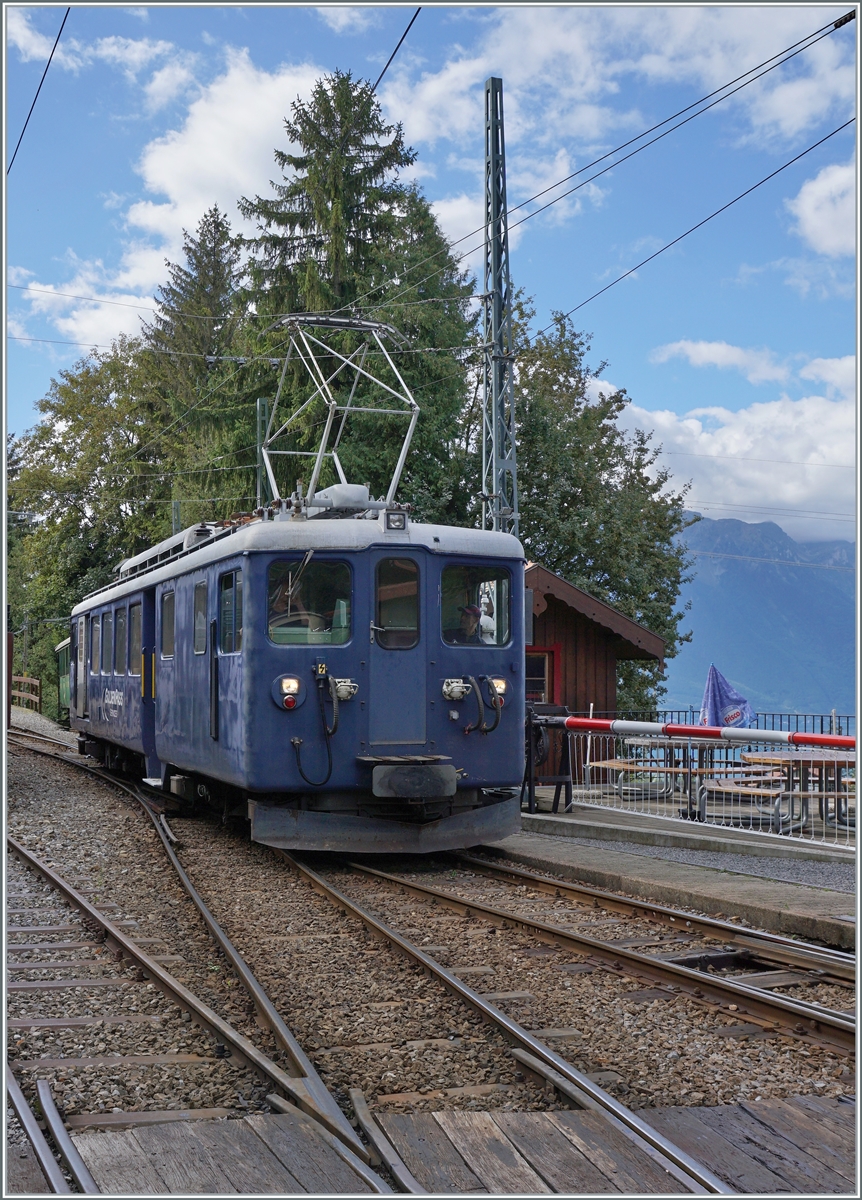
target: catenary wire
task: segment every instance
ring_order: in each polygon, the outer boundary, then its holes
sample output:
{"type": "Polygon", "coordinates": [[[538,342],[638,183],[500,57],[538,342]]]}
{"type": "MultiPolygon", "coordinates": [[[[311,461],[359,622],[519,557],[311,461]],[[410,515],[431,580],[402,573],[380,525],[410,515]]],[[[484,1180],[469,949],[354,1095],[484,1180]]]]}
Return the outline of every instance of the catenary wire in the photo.
{"type": "Polygon", "coordinates": [[[560,321],[565,319],[650,262],[763,185],[819,147],[855,122],[855,116],[841,125],[722,206],[652,254],[583,301],[566,312],[560,315],[540,330],[534,337],[538,337],[545,333],[560,321]]]}
{"type": "Polygon", "coordinates": [[[421,5],[415,11],[407,27],[371,89],[372,93],[375,92],[411,29],[421,10],[421,5]]]}
{"type": "Polygon", "coordinates": [[[718,552],[698,550],[687,548],[687,552],[695,556],[699,556],[774,564],[782,566],[799,567],[814,569],[829,570],[850,573],[855,573],[855,567],[844,567],[828,564],[808,563],[795,560],[791,561],[779,559],[742,555],[736,555],[718,552]]]}
{"type": "Polygon", "coordinates": [[[6,172],[8,176],[16,157],[43,85],[71,9],[68,6],[42,76],[32,103],[11,159],[6,172]]]}
{"type": "MultiPolygon", "coordinates": [[[[669,121],[674,120],[676,116],[680,115],[689,110],[687,109],[702,103],[716,94],[729,88],[740,79],[744,78],[744,76],[738,76],[737,78],[724,85],[715,92],[711,93],[707,96],[702,98],[686,108],[667,118],[663,121],[640,134],[636,137],[610,151],[605,155],[591,163],[586,165],[578,171],[562,180],[558,181],[534,196],[520,203],[516,208],[520,208],[549,191],[559,186],[564,182],[578,174],[582,173],[602,161],[606,158],[617,153],[622,149],[626,148],[634,142],[639,140],[649,135],[649,133],[665,124],[669,121]]],[[[828,36],[837,29],[850,20],[855,18],[855,12],[848,14],[836,21],[832,22],[811,34],[802,41],[809,42],[812,46],[823,37],[828,36]]],[[[787,58],[795,57],[796,54],[802,51],[794,49],[801,44],[797,42],[772,57],[782,59],[754,78],[748,81],[748,83],[754,82],[756,78],[758,78],[779,66],[781,66],[786,59],[781,57],[787,54],[787,58]]],[[[448,250],[455,246],[479,233],[484,231],[484,224],[453,242],[449,243],[446,248],[448,250]]],[[[426,263],[431,261],[446,251],[440,250],[431,255],[408,268],[409,272],[417,269],[426,263]]],[[[346,305],[340,309],[332,310],[332,313],[338,313],[349,307],[354,307],[359,305],[363,299],[373,294],[371,290],[352,302],[350,306],[346,305]]],[[[411,285],[396,295],[401,295],[415,287],[419,286],[435,275],[446,269],[445,265],[444,267],[421,280],[416,284],[411,285]]],[[[455,261],[459,262],[482,247],[477,246],[469,250],[462,253],[455,261]]],[[[756,67],[752,68],[750,73],[758,70],[767,63],[773,60],[768,58],[765,62],[756,67]]],[[[584,186],[599,176],[597,175],[588,180],[584,181],[580,186],[584,186]]],[[[521,224],[532,215],[536,215],[536,213],[530,213],[527,218],[524,218],[516,224],[521,224]]],[[[609,167],[604,169],[604,171],[598,174],[602,174],[606,171],[612,169],[614,163],[609,167]]],[[[366,308],[377,307],[386,307],[386,304],[375,306],[365,306],[366,308]]],[[[507,216],[516,209],[507,210],[507,216]]],[[[565,197],[561,196],[556,198],[557,200],[565,197]]],[[[802,49],[807,49],[807,46],[803,46],[802,49]]],[[[707,108],[700,110],[706,112],[707,108]]],[[[545,210],[541,209],[536,211],[538,212],[545,210]]],[[[735,91],[741,90],[737,87],[735,91]]],[[[712,108],[714,104],[707,107],[712,108]]],[[[571,191],[565,194],[570,195],[571,191]]],[[[741,86],[747,86],[746,83],[741,86]]],[[[682,125],[687,122],[681,122],[682,125]]],[[[627,155],[626,158],[632,157],[627,155]]],[[[573,191],[578,189],[571,189],[573,191]]]]}
{"type": "Polygon", "coordinates": [[[666,455],[719,459],[729,461],[759,462],[810,467],[825,467],[837,469],[848,469],[855,470],[855,464],[816,463],[797,460],[783,460],[737,455],[726,455],[697,452],[692,452],[661,450],[660,453],[666,455]]]}
{"type": "MultiPolygon", "coordinates": [[[[822,27],[762,62],[696,101],[688,105],[644,131],[584,166],[578,170],[548,186],[532,196],[507,210],[507,216],[540,198],[565,183],[646,137],[665,125],[723,92],[728,93],[713,103],[720,103],[721,99],[726,99],[741,88],[736,88],[731,92],[726,91],[750,75],[755,76],[741,86],[754,82],[768,72],[760,69],[771,63],[770,71],[782,65],[790,59],[836,30],[849,21],[855,19],[855,12],[851,12],[838,20],[822,27]],[[774,62],[777,58],[782,61],[774,62]],[[753,74],[760,71],[759,75],[753,74]]],[[[157,313],[158,309],[143,305],[137,305],[130,303],[56,291],[52,289],[44,289],[32,286],[8,284],[9,287],[24,291],[75,299],[96,303],[134,308],[141,311],[157,313]]],[[[375,310],[379,308],[398,307],[408,307],[414,304],[425,303],[438,303],[461,299],[457,297],[433,297],[397,304],[394,300],[386,301],[376,305],[369,305],[363,306],[367,311],[375,310]]],[[[174,315],[192,319],[215,321],[224,320],[224,317],[212,317],[204,315],[178,312],[174,315]]],[[[447,244],[446,249],[450,249],[471,237],[483,231],[483,226],[472,231],[453,242],[447,244]]],[[[408,268],[408,271],[413,271],[442,254],[445,250],[440,250],[408,268]]],[[[715,105],[711,104],[673,128],[677,129],[702,112],[707,111],[715,105]]],[[[411,285],[404,291],[408,291],[413,287],[419,286],[435,275],[429,275],[415,284],[411,285]]],[[[401,40],[405,37],[421,9],[417,9],[401,40]]],[[[459,262],[481,247],[475,247],[458,257],[459,262]]],[[[554,203],[572,194],[575,189],[571,190],[556,198],[550,203],[554,203]]],[[[628,155],[607,168],[601,174],[624,161],[632,155],[628,155]]],[[[546,205],[527,216],[533,216],[543,211],[551,205],[546,205]]],[[[597,175],[583,182],[579,187],[585,186],[599,176],[597,175]]],[[[356,305],[360,303],[364,296],[360,296],[352,305],[356,305]]],[[[644,149],[659,139],[655,139],[639,149],[644,149]]],[[[515,228],[529,218],[524,218],[511,228],[515,228]]],[[[401,43],[400,42],[390,59],[390,64],[401,43]]],[[[669,130],[660,136],[664,137],[675,130],[669,130]]],[[[326,310],[333,313],[342,311],[342,309],[326,310]]],[[[46,339],[28,339],[18,338],[17,340],[48,340],[46,339]]],[[[291,314],[278,314],[278,316],[288,316],[291,314]]],[[[477,297],[466,297],[468,301],[477,297]]],[[[79,344],[77,343],[56,343],[60,344],[79,344]]],[[[369,291],[366,296],[373,294],[369,291]]]]}

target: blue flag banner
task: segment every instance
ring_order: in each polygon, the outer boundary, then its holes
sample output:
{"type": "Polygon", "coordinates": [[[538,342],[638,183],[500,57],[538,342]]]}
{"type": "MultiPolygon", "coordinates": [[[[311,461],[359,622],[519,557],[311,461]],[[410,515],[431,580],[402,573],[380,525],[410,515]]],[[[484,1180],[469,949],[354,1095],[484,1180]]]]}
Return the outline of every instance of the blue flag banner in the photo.
{"type": "Polygon", "coordinates": [[[709,670],[700,713],[700,722],[701,726],[721,727],[726,726],[749,727],[756,723],[756,718],[748,701],[736,691],[721,673],[711,664],[709,670]]]}

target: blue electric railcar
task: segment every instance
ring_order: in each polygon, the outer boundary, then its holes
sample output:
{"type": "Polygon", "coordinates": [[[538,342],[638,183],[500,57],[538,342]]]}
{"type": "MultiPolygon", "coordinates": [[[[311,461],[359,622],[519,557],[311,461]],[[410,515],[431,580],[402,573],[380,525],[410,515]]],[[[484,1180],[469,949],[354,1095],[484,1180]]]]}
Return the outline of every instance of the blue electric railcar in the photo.
{"type": "Polygon", "coordinates": [[[395,504],[362,513],[339,506],[335,487],[325,509],[298,517],[284,501],[250,519],[196,526],[119,565],[117,582],[89,595],[71,614],[70,723],[79,733],[79,747],[114,768],[135,771],[184,800],[206,800],[227,814],[248,816],[253,839],[276,847],[360,852],[437,851],[504,837],[520,827],[519,789],[524,769],[524,555],[519,541],[509,534],[420,524],[395,504]]]}

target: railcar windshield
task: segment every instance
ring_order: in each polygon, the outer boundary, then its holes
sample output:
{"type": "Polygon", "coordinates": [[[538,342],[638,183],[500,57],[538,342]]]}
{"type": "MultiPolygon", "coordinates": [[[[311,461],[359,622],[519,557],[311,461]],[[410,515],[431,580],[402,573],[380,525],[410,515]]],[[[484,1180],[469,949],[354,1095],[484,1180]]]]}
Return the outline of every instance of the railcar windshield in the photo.
{"type": "Polygon", "coordinates": [[[268,637],[277,644],[345,644],[351,636],[351,571],[346,563],[307,560],[303,568],[303,560],[272,562],[268,575],[268,637]]]}
{"type": "Polygon", "coordinates": [[[442,575],[441,627],[443,639],[451,644],[502,646],[510,642],[510,576],[508,571],[500,568],[480,566],[454,565],[444,568],[442,575]]]}

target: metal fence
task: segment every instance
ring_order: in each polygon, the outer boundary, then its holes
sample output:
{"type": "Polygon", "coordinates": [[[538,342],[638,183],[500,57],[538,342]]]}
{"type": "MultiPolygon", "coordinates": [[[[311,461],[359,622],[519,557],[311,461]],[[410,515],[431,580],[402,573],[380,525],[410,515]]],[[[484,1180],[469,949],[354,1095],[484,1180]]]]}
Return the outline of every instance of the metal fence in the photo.
{"type": "MultiPolygon", "coordinates": [[[[655,736],[623,737],[610,734],[573,732],[529,724],[528,729],[528,766],[525,793],[528,808],[534,811],[565,811],[571,804],[595,806],[654,817],[682,819],[749,832],[846,847],[855,847],[856,785],[856,752],[779,746],[759,741],[753,727],[751,741],[740,745],[655,736]]],[[[607,714],[610,718],[690,722],[689,712],[662,714],[607,714]]],[[[829,728],[830,713],[824,719],[823,733],[833,732],[853,735],[855,722],[845,715],[836,718],[834,730],[829,728]]],[[[820,715],[800,715],[797,732],[820,732],[820,715]]],[[[761,724],[759,728],[781,728],[777,719],[787,714],[758,714],[775,719],[775,725],[761,724]]]]}

